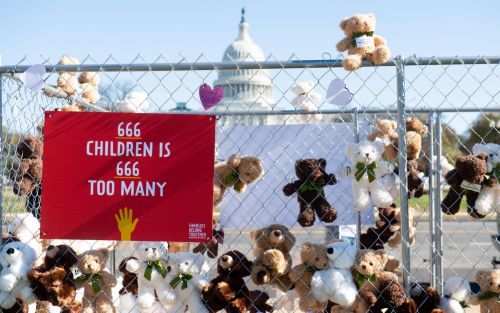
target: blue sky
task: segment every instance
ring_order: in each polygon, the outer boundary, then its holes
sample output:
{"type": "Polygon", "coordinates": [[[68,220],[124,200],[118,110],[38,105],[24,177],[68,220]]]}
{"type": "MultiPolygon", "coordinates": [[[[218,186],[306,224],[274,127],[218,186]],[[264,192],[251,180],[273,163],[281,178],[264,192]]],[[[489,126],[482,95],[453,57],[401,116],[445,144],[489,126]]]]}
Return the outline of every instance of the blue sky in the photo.
{"type": "MultiPolygon", "coordinates": [[[[148,61],[155,61],[160,53],[169,61],[178,62],[182,53],[191,62],[203,52],[209,60],[219,61],[227,45],[236,37],[241,7],[245,6],[252,36],[268,56],[271,52],[276,59],[288,59],[293,53],[302,59],[320,59],[325,51],[337,55],[334,44],[343,37],[338,25],[342,18],[360,12],[374,12],[378,18],[377,33],[387,38],[393,54],[425,56],[494,55],[500,53],[500,42],[496,34],[500,29],[500,1],[429,0],[411,1],[340,1],[334,0],[282,1],[242,1],[228,0],[206,1],[134,1],[130,0],[112,1],[93,0],[79,1],[58,0],[44,1],[29,0],[25,1],[1,1],[0,8],[2,15],[2,26],[0,30],[0,53],[4,65],[17,63],[26,55],[31,63],[39,63],[43,57],[55,62],[65,53],[83,59],[89,54],[96,63],[105,62],[110,54],[118,62],[131,62],[139,53],[148,61]]],[[[455,122],[457,128],[462,131],[467,128],[466,124],[455,122]]]]}
{"type": "Polygon", "coordinates": [[[377,32],[387,38],[394,54],[429,56],[470,55],[489,55],[498,54],[500,50],[500,40],[495,40],[500,24],[500,2],[495,0],[485,1],[430,0],[410,1],[340,1],[334,0],[282,1],[242,1],[228,0],[206,1],[134,1],[130,0],[112,1],[93,0],[79,1],[58,0],[44,1],[1,1],[2,25],[0,29],[1,46],[0,51],[4,64],[16,63],[24,54],[36,61],[39,55],[57,59],[62,53],[83,57],[90,54],[98,61],[103,61],[110,54],[125,62],[140,53],[151,61],[160,53],[173,60],[179,60],[178,53],[194,58],[204,51],[212,60],[219,60],[225,47],[236,35],[241,6],[245,6],[253,37],[264,49],[266,54],[271,53],[281,59],[286,59],[293,53],[304,59],[320,58],[323,52],[334,52],[335,44],[343,36],[338,26],[342,18],[358,12],[374,12],[378,18],[377,32]]]}

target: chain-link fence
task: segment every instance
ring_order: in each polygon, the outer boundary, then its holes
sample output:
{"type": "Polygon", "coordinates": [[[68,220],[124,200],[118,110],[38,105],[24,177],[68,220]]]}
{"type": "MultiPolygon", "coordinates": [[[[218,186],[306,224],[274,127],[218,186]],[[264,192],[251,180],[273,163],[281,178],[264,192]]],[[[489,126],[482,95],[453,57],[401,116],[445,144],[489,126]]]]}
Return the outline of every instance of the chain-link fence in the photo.
{"type": "MultiPolygon", "coordinates": [[[[174,256],[178,250],[203,252],[210,267],[207,279],[221,278],[219,257],[237,249],[242,267],[248,266],[246,276],[233,295],[216,301],[209,296],[208,289],[193,291],[209,310],[246,311],[301,311],[325,309],[326,303],[304,303],[322,292],[310,290],[312,272],[320,272],[320,266],[304,259],[307,242],[318,244],[317,255],[327,257],[325,242],[354,240],[359,248],[383,249],[401,263],[400,267],[385,267],[386,271],[401,276],[401,288],[405,294],[416,284],[435,286],[444,299],[450,294],[444,283],[450,277],[459,276],[475,283],[477,271],[493,269],[498,255],[498,186],[491,182],[498,171],[498,149],[474,144],[500,144],[500,58],[397,58],[377,68],[367,64],[356,72],[348,73],[342,69],[340,60],[303,60],[248,62],[209,62],[202,56],[194,62],[167,63],[162,57],[150,64],[139,58],[128,64],[121,64],[111,58],[103,64],[96,64],[88,57],[79,64],[45,65],[47,73],[43,78],[47,85],[42,92],[33,92],[18,74],[24,72],[30,64],[0,67],[2,116],[2,224],[5,244],[9,233],[36,250],[35,271],[24,278],[38,299],[3,286],[0,273],[0,306],[6,308],[11,304],[1,296],[14,295],[18,302],[36,302],[38,307],[59,305],[65,310],[79,311],[78,303],[60,303],[59,282],[44,281],[37,275],[48,270],[43,261],[50,256],[74,254],[82,258],[91,249],[111,249],[109,270],[118,280],[117,286],[105,298],[111,298],[119,312],[182,311],[200,311],[193,299],[176,300],[176,306],[162,298],[168,298],[158,286],[151,307],[141,298],[141,277],[138,289],[126,288],[138,283],[121,260],[137,254],[138,244],[97,241],[39,241],[37,219],[40,215],[42,154],[35,147],[43,138],[44,110],[127,111],[169,114],[215,114],[218,118],[216,137],[216,162],[221,166],[249,155],[258,158],[263,170],[244,192],[216,175],[215,185],[230,184],[214,210],[214,239],[207,245],[170,243],[168,255],[174,256]],[[268,233],[254,231],[268,227],[278,230],[291,245],[281,251],[287,264],[286,269],[266,280],[262,275],[261,241],[268,233]],[[472,157],[454,164],[458,157],[486,151],[488,159],[474,158],[483,168],[479,181],[470,181],[471,187],[458,182],[459,166],[469,166],[472,157]],[[220,103],[205,112],[197,91],[204,83],[220,86],[225,95],[220,103]],[[73,73],[98,73],[101,83],[80,82],[68,89],[73,73]],[[71,244],[71,251],[53,250],[55,244],[71,244]],[[369,166],[379,152],[376,169],[369,166]],[[311,180],[316,174],[322,182],[311,180]],[[41,294],[36,289],[53,291],[41,294]]],[[[370,274],[362,274],[361,287],[366,281],[379,288],[371,311],[396,305],[382,292],[396,287],[379,282],[372,283],[370,274]]],[[[77,259],[70,266],[74,276],[65,276],[64,281],[95,281],[75,270],[77,259]]],[[[93,297],[78,291],[75,298],[90,306],[97,305],[93,297]]],[[[425,312],[432,296],[427,294],[426,303],[411,293],[420,312],[425,312]]],[[[363,263],[361,254],[355,267],[372,265],[370,260],[363,263]]],[[[331,296],[327,309],[338,310],[331,296]]],[[[79,208],[68,208],[68,214],[76,214],[79,208]]],[[[370,302],[361,297],[356,302],[370,302]]]]}

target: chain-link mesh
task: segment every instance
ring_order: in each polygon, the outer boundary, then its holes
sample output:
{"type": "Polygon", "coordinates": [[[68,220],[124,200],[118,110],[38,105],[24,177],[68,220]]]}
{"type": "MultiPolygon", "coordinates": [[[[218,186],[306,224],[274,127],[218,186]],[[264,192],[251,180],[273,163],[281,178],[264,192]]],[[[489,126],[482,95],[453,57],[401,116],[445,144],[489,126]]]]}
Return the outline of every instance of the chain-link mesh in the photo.
{"type": "MultiPolygon", "coordinates": [[[[424,312],[440,299],[429,286],[435,287],[445,300],[450,286],[443,286],[448,278],[456,275],[475,283],[478,270],[490,270],[495,266],[498,254],[498,202],[485,203],[484,217],[468,213],[466,198],[460,202],[458,213],[452,215],[449,209],[467,189],[459,184],[459,197],[448,203],[445,199],[460,173],[454,162],[461,156],[478,153],[475,144],[500,143],[499,99],[500,92],[498,59],[494,58],[461,59],[417,58],[399,59],[379,67],[367,66],[350,74],[341,68],[339,60],[302,61],[295,56],[284,62],[270,57],[265,61],[246,60],[215,64],[202,55],[190,64],[185,59],[173,64],[161,56],[151,63],[139,56],[125,65],[110,57],[101,63],[88,56],[80,62],[67,60],[58,69],[45,61],[48,72],[43,78],[47,85],[43,92],[33,92],[13,73],[22,71],[33,62],[25,60],[14,67],[4,67],[1,83],[2,123],[2,213],[4,244],[12,235],[34,250],[37,256],[31,271],[20,278],[30,291],[5,288],[0,274],[0,307],[6,308],[18,299],[12,310],[31,302],[30,309],[59,306],[66,310],[80,311],[81,306],[101,306],[109,313],[112,303],[118,312],[172,312],[218,310],[245,312],[271,311],[287,312],[341,310],[342,297],[320,287],[322,273],[334,267],[335,251],[342,250],[348,256],[350,248],[334,242],[341,239],[379,252],[359,254],[350,279],[359,289],[353,310],[415,309],[424,312]],[[201,252],[208,267],[195,275],[213,283],[201,289],[191,288],[192,280],[169,274],[156,286],[133,271],[146,266],[131,257],[144,257],[145,248],[162,250],[164,245],[151,242],[150,246],[127,242],[39,240],[42,154],[36,146],[43,142],[43,117],[46,110],[86,110],[162,113],[206,114],[198,95],[199,87],[205,83],[223,88],[225,97],[207,113],[217,115],[215,183],[220,196],[214,208],[214,238],[207,244],[170,243],[165,269],[193,258],[182,251],[201,252]],[[110,261],[101,277],[82,274],[77,265],[97,253],[110,250],[100,257],[110,261]],[[260,166],[250,166],[247,174],[228,164],[249,162],[256,157],[260,166]],[[46,261],[52,257],[69,266],[59,266],[61,276],[46,261]],[[382,154],[376,168],[369,165],[378,148],[382,154]],[[270,265],[264,255],[281,260],[281,264],[270,265]],[[110,290],[91,290],[96,286],[112,285],[117,284],[110,290]],[[350,103],[341,99],[340,92],[353,95],[350,103]],[[238,185],[244,175],[249,179],[245,190],[238,185]],[[346,85],[337,90],[331,86],[334,79],[346,85]],[[73,292],[62,301],[64,288],[73,292]],[[100,303],[94,294],[101,294],[104,300],[100,303]],[[396,305],[397,294],[404,302],[396,305]]],[[[498,174],[498,150],[487,146],[486,174],[481,175],[481,191],[493,190],[487,201],[498,201],[498,185],[485,183],[498,174]]],[[[151,264],[152,275],[163,272],[151,264]]],[[[78,214],[78,208],[68,208],[68,214],[78,214]]]]}

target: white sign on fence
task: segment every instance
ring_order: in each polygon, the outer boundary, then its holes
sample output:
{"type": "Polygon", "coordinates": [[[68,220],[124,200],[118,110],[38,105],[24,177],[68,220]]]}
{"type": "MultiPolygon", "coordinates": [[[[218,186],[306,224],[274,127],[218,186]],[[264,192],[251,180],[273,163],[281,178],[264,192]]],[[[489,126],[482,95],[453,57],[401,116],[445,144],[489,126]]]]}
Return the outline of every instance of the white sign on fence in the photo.
{"type": "MultiPolygon", "coordinates": [[[[327,160],[327,173],[334,173],[338,181],[337,185],[324,187],[326,198],[337,211],[337,219],[330,225],[342,225],[355,224],[355,212],[352,205],[351,177],[344,178],[340,177],[340,172],[343,165],[350,164],[345,153],[346,144],[355,142],[352,124],[348,123],[333,123],[331,124],[301,125],[230,126],[225,126],[217,129],[217,140],[219,151],[219,158],[226,159],[232,154],[259,156],[262,161],[265,172],[264,178],[249,186],[246,192],[239,194],[232,190],[227,190],[221,205],[221,213],[220,224],[226,228],[253,228],[264,227],[273,223],[278,223],[289,227],[298,225],[297,220],[299,209],[296,193],[289,197],[284,196],[282,189],[284,185],[297,180],[294,168],[295,161],[299,159],[314,158],[323,158],[327,160]]],[[[374,224],[373,210],[362,212],[362,224],[374,224]]],[[[361,138],[366,137],[367,127],[363,126],[361,130],[361,138]]],[[[322,223],[316,218],[316,226],[322,223]]]]}

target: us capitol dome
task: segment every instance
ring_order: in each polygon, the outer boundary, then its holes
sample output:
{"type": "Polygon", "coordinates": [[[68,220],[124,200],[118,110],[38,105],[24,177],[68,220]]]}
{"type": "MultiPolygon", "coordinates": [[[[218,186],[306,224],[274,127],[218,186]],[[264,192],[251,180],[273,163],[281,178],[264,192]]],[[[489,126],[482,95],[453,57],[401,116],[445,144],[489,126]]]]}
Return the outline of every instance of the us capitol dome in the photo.
{"type": "MultiPolygon", "coordinates": [[[[219,86],[223,88],[224,92],[224,98],[215,106],[210,110],[214,112],[222,112],[226,111],[237,112],[265,111],[272,110],[274,105],[272,80],[269,77],[269,70],[247,69],[242,70],[225,70],[219,71],[218,79],[214,81],[214,86],[219,86]]],[[[266,59],[263,51],[252,39],[249,32],[249,24],[245,19],[245,12],[242,8],[242,17],[239,26],[239,34],[236,40],[228,46],[223,55],[222,61],[232,63],[265,61],[266,59]]],[[[237,116],[224,116],[220,122],[224,124],[267,124],[268,116],[244,115],[237,116]]]]}

